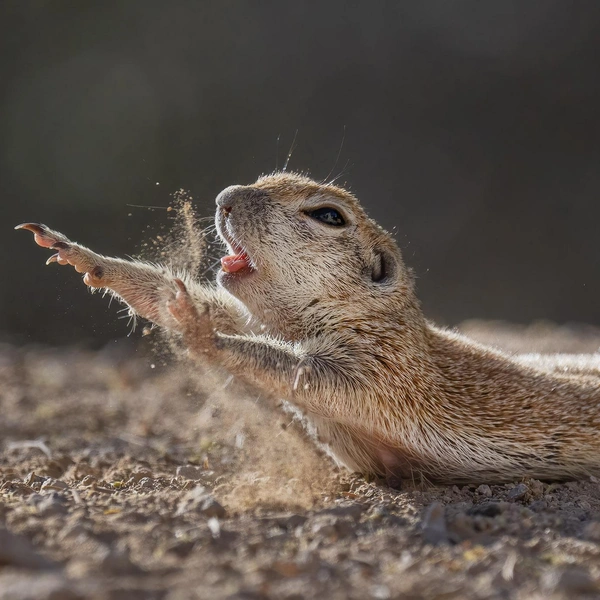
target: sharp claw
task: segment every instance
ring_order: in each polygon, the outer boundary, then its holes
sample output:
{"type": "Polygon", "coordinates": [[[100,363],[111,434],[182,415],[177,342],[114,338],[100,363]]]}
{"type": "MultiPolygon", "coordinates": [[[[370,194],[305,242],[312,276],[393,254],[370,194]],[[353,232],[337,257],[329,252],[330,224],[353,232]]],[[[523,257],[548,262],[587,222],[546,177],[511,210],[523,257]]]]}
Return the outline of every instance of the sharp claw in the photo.
{"type": "Polygon", "coordinates": [[[54,244],[61,243],[57,240],[66,239],[63,235],[53,231],[43,224],[29,223],[24,223],[15,227],[15,229],[24,229],[30,231],[34,234],[34,239],[35,243],[44,248],[55,248],[54,244]]]}
{"type": "Polygon", "coordinates": [[[31,223],[24,223],[16,226],[14,229],[16,230],[20,230],[22,229],[31,231],[35,234],[40,235],[44,234],[48,229],[45,225],[41,224],[31,223]]]}
{"type": "Polygon", "coordinates": [[[45,264],[48,265],[55,262],[58,262],[59,256],[59,254],[57,253],[55,254],[54,254],[48,258],[45,264]]]}
{"type": "Polygon", "coordinates": [[[177,286],[181,292],[186,293],[187,293],[187,289],[184,283],[181,279],[177,278],[175,278],[174,281],[177,286]]]}

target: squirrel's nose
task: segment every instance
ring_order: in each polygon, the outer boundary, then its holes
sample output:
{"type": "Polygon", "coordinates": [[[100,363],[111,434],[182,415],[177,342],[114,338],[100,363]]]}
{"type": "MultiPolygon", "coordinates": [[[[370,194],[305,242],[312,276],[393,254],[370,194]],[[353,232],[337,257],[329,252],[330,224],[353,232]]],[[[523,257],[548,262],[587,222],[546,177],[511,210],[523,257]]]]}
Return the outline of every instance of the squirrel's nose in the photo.
{"type": "Polygon", "coordinates": [[[234,185],[223,190],[216,198],[216,203],[222,213],[228,216],[236,206],[243,204],[249,209],[258,210],[265,201],[269,198],[269,194],[265,191],[252,186],[234,185]]]}
{"type": "Polygon", "coordinates": [[[224,212],[226,216],[230,214],[235,204],[246,195],[249,187],[241,185],[233,185],[226,188],[217,196],[216,201],[217,206],[224,212]]]}

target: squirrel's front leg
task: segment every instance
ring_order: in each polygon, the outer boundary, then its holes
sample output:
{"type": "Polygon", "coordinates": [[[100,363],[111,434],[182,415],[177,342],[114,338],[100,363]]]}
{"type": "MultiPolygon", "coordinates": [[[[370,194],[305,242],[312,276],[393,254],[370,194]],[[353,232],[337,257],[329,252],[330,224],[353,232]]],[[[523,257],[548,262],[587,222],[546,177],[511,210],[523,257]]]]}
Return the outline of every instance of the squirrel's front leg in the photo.
{"type": "MultiPolygon", "coordinates": [[[[179,329],[179,323],[171,315],[166,305],[167,300],[174,296],[178,288],[175,274],[167,267],[135,260],[131,261],[100,255],[42,224],[26,223],[15,228],[31,231],[37,245],[56,251],[46,262],[72,266],[80,273],[84,273],[84,282],[88,287],[108,290],[116,297],[128,305],[133,313],[169,329],[179,329]]],[[[188,280],[194,302],[201,304],[206,303],[212,306],[215,320],[221,330],[234,333],[243,329],[246,319],[242,312],[232,299],[213,287],[196,283],[188,280]]]]}
{"type": "Polygon", "coordinates": [[[336,358],[335,352],[321,350],[317,343],[292,344],[264,335],[232,335],[220,331],[213,317],[211,305],[200,306],[191,298],[183,281],[177,280],[178,290],[168,302],[167,307],[174,319],[178,322],[183,341],[192,356],[209,363],[222,367],[271,395],[291,400],[304,408],[327,418],[338,418],[335,402],[328,403],[333,388],[343,395],[346,388],[348,396],[353,393],[351,381],[341,359],[336,358]]]}
{"type": "Polygon", "coordinates": [[[56,252],[47,260],[47,264],[54,263],[73,266],[77,272],[84,274],[83,283],[92,288],[107,289],[130,307],[132,312],[162,326],[171,327],[177,325],[164,306],[166,297],[175,287],[172,274],[165,268],[139,261],[129,261],[100,255],[85,247],[70,240],[62,234],[52,230],[43,224],[26,223],[16,228],[33,232],[35,243],[56,252]]]}

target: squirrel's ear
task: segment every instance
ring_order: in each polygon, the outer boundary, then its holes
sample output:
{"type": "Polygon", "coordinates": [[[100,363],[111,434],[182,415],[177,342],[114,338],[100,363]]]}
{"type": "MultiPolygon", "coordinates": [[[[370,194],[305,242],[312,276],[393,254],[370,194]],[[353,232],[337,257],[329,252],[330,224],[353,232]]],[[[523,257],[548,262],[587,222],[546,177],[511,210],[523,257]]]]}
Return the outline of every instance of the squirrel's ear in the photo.
{"type": "Polygon", "coordinates": [[[376,249],[373,253],[373,257],[371,273],[371,278],[374,283],[384,283],[390,280],[395,275],[396,269],[396,265],[394,257],[386,250],[376,249]]]}

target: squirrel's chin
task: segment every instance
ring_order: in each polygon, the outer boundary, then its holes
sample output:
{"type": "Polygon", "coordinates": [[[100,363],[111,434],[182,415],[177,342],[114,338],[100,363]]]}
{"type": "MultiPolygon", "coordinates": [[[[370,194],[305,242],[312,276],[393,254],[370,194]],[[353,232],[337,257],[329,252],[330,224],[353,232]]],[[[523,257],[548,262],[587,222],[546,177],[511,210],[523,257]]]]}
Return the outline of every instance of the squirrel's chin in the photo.
{"type": "Polygon", "coordinates": [[[222,268],[217,275],[217,283],[227,290],[233,292],[233,290],[238,288],[244,284],[249,278],[256,274],[256,270],[248,265],[234,271],[228,271],[222,268]]]}

